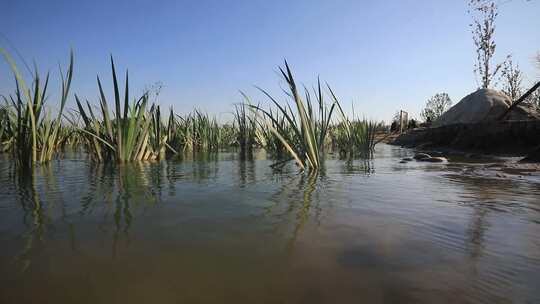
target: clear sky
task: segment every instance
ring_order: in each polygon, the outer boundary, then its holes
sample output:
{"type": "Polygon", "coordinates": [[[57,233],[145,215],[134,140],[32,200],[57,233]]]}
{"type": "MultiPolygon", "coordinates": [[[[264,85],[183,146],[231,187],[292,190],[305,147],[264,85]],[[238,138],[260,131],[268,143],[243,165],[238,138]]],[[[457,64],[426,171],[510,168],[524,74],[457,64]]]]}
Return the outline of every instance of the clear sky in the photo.
{"type": "MultiPolygon", "coordinates": [[[[389,120],[396,110],[404,109],[417,116],[428,97],[438,92],[447,92],[455,103],[477,87],[472,68],[475,57],[469,25],[466,0],[320,1],[309,0],[291,1],[248,0],[244,1],[104,1],[57,1],[1,0],[0,21],[0,44],[12,51],[15,46],[27,61],[35,61],[42,71],[50,70],[58,80],[57,62],[66,63],[70,47],[74,49],[76,62],[73,91],[97,103],[96,74],[101,75],[111,92],[109,53],[114,55],[118,70],[129,69],[132,93],[140,93],[146,85],[161,81],[164,85],[159,103],[165,106],[173,105],[177,112],[186,113],[196,107],[227,119],[233,103],[242,101],[237,90],[244,90],[257,101],[267,101],[252,85],[258,85],[278,94],[282,83],[276,71],[284,58],[288,60],[298,80],[310,86],[316,83],[317,75],[329,83],[348,109],[353,101],[356,113],[372,118],[389,120]]],[[[540,47],[540,0],[501,0],[496,33],[496,59],[501,60],[508,54],[512,54],[526,75],[526,86],[540,77],[531,60],[540,47]]],[[[10,93],[14,86],[8,67],[3,61],[0,65],[0,94],[10,93]]],[[[58,92],[58,83],[54,82],[51,91],[58,92]]],[[[50,104],[54,105],[56,95],[51,95],[50,104]]]]}

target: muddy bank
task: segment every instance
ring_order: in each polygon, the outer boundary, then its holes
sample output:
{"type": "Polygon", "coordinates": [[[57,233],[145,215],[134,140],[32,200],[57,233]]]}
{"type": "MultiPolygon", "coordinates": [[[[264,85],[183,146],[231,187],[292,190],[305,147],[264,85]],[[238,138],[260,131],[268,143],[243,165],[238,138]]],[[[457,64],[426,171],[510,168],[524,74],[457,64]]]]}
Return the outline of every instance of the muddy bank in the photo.
{"type": "Polygon", "coordinates": [[[426,150],[443,152],[447,154],[456,154],[464,156],[488,157],[493,156],[507,156],[524,157],[536,148],[540,146],[540,120],[532,121],[504,121],[488,122],[468,124],[457,124],[433,128],[419,128],[411,130],[387,141],[391,144],[412,148],[419,150],[426,150]]]}
{"type": "Polygon", "coordinates": [[[459,173],[465,176],[476,177],[487,177],[499,179],[521,179],[540,183],[540,162],[534,156],[540,144],[540,121],[502,121],[500,122],[489,122],[470,124],[458,124],[434,128],[419,128],[397,135],[388,138],[388,143],[414,149],[414,154],[425,153],[433,157],[443,157],[448,160],[446,165],[460,171],[459,173]],[[530,162],[522,162],[528,155],[530,162]]]}

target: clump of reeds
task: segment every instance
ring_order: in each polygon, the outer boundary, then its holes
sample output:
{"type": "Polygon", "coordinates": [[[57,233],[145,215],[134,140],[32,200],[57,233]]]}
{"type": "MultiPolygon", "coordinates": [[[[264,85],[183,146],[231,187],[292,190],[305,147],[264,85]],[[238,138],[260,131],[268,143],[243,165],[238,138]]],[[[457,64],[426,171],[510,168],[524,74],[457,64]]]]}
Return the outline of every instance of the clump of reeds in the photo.
{"type": "Polygon", "coordinates": [[[42,81],[36,68],[30,88],[26,85],[13,60],[5,51],[1,50],[10,65],[15,76],[16,92],[8,97],[2,96],[5,104],[0,107],[0,151],[11,151],[18,165],[25,166],[50,161],[55,154],[67,147],[84,146],[87,153],[95,160],[102,162],[108,161],[125,162],[163,159],[179,152],[217,152],[222,148],[239,147],[242,154],[250,153],[254,147],[262,147],[282,163],[293,159],[301,169],[317,170],[322,164],[326,148],[330,146],[349,156],[368,156],[374,149],[377,124],[366,120],[348,119],[333,91],[328,87],[331,98],[327,106],[320,79],[312,92],[306,88],[299,90],[288,63],[279,69],[288,86],[287,96],[293,101],[282,105],[266,91],[259,88],[270,100],[273,106],[267,109],[252,104],[244,93],[245,102],[235,107],[233,124],[219,124],[216,118],[197,110],[185,116],[176,115],[171,107],[165,124],[159,106],[150,104],[148,91],[132,101],[129,95],[129,79],[126,71],[125,90],[121,93],[112,56],[111,63],[114,97],[114,108],[111,112],[99,76],[97,80],[99,92],[99,106],[94,108],[88,101],[83,102],[75,95],[78,112],[63,114],[69,92],[73,73],[73,54],[70,55],[70,63],[66,73],[62,74],[62,87],[58,113],[54,117],[44,108],[49,80],[49,75],[42,81]],[[332,115],[337,105],[341,118],[338,122],[332,120],[332,115]]]}
{"type": "Polygon", "coordinates": [[[264,114],[265,122],[268,129],[278,138],[285,148],[301,169],[317,169],[322,165],[324,145],[335,104],[334,102],[328,109],[324,102],[324,95],[322,91],[320,81],[318,81],[318,86],[315,91],[316,109],[313,107],[311,95],[307,89],[304,89],[305,103],[299,92],[295,81],[287,62],[285,61],[285,69],[279,68],[282,75],[288,85],[289,92],[287,93],[295,104],[296,112],[293,111],[289,104],[285,105],[281,105],[268,93],[264,90],[260,89],[273,103],[288,125],[291,129],[286,129],[275,114],[258,106],[250,105],[253,109],[264,114]]]}
{"type": "Polygon", "coordinates": [[[76,94],[76,101],[79,111],[84,123],[81,133],[86,137],[86,144],[87,150],[96,161],[105,161],[110,160],[118,162],[143,161],[160,159],[164,157],[166,147],[174,151],[167,143],[168,135],[161,123],[160,108],[153,105],[147,109],[149,98],[147,92],[135,100],[130,105],[128,72],[126,74],[125,87],[123,101],[123,107],[113,59],[111,58],[111,65],[113,81],[115,111],[110,113],[107,100],[98,75],[97,79],[100,96],[100,105],[101,119],[95,115],[90,103],[86,100],[86,109],[76,94]]]}
{"type": "Polygon", "coordinates": [[[31,86],[27,85],[14,60],[5,50],[0,48],[1,52],[10,66],[15,78],[16,89],[14,94],[4,98],[5,104],[13,109],[6,111],[2,118],[6,125],[1,128],[5,140],[3,144],[4,148],[11,150],[18,166],[23,167],[30,167],[34,164],[49,162],[65,140],[62,131],[62,115],[69,93],[73,72],[74,59],[71,51],[70,56],[70,62],[65,77],[60,68],[61,82],[61,89],[59,109],[55,117],[51,118],[51,113],[45,109],[49,79],[49,72],[42,82],[38,70],[34,69],[31,86]]]}
{"type": "Polygon", "coordinates": [[[268,113],[274,118],[273,120],[257,119],[258,128],[257,129],[257,137],[260,145],[275,158],[281,159],[285,156],[287,152],[280,137],[287,138],[292,138],[293,134],[292,133],[293,131],[290,125],[288,124],[284,115],[280,114],[280,111],[274,111],[269,108],[268,113]],[[278,136],[273,130],[281,130],[282,134],[286,134],[278,136]]]}
{"type": "Polygon", "coordinates": [[[62,139],[60,147],[61,150],[71,149],[73,151],[77,150],[84,145],[84,137],[80,135],[80,122],[80,116],[73,110],[63,114],[65,122],[60,130],[60,135],[62,139]]]}
{"type": "Polygon", "coordinates": [[[334,92],[329,88],[330,93],[336,104],[341,115],[341,121],[331,129],[332,146],[339,151],[340,154],[349,157],[354,157],[358,156],[363,157],[370,157],[372,154],[376,143],[375,136],[378,126],[376,122],[365,119],[361,119],[353,118],[351,121],[344,112],[334,92]]]}
{"type": "Polygon", "coordinates": [[[251,153],[253,148],[257,143],[257,117],[250,111],[249,106],[250,102],[249,98],[245,93],[241,92],[241,93],[245,100],[245,103],[239,104],[235,104],[234,121],[233,128],[235,128],[236,136],[236,142],[240,148],[240,152],[243,156],[247,153],[251,153]]]}
{"type": "Polygon", "coordinates": [[[375,136],[377,128],[377,123],[364,119],[355,119],[350,121],[347,119],[331,127],[330,135],[332,142],[332,147],[338,151],[343,156],[351,158],[352,157],[370,157],[372,154],[376,143],[375,136]]]}
{"type": "Polygon", "coordinates": [[[10,150],[11,146],[13,142],[13,120],[14,122],[13,114],[10,107],[6,97],[2,96],[5,102],[5,105],[0,106],[0,152],[4,152],[10,150]]]}
{"type": "Polygon", "coordinates": [[[225,146],[231,146],[234,142],[234,131],[230,126],[226,125],[220,126],[216,118],[204,113],[199,110],[195,110],[194,112],[183,117],[178,115],[174,116],[171,112],[170,120],[173,116],[175,129],[171,131],[175,133],[176,144],[179,149],[185,152],[217,152],[221,148],[225,146]]]}

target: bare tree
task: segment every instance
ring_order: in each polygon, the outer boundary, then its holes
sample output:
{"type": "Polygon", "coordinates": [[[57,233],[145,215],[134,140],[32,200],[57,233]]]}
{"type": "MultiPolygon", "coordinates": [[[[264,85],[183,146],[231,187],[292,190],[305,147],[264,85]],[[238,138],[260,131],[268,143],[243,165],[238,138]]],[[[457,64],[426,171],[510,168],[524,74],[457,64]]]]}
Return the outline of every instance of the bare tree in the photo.
{"type": "MultiPolygon", "coordinates": [[[[530,103],[534,105],[535,105],[537,110],[540,111],[540,88],[538,88],[528,97],[526,102],[530,103]]],[[[538,71],[540,72],[540,51],[539,51],[536,56],[535,59],[538,71]]]]}
{"type": "Polygon", "coordinates": [[[523,79],[523,74],[519,67],[519,65],[514,63],[511,56],[508,56],[506,61],[504,63],[501,71],[502,91],[504,93],[512,100],[512,102],[516,101],[523,93],[522,83],[523,79]]]}
{"type": "Polygon", "coordinates": [[[535,105],[537,110],[540,111],[540,89],[538,89],[530,95],[528,102],[534,105],[535,105]]]}
{"type": "Polygon", "coordinates": [[[497,6],[493,0],[469,0],[469,14],[471,14],[473,21],[470,25],[474,44],[476,48],[477,57],[477,61],[474,66],[474,72],[477,77],[477,82],[480,77],[480,88],[489,88],[493,80],[503,64],[498,64],[492,67],[492,61],[496,48],[496,44],[494,40],[495,22],[498,15],[498,11],[497,6]]]}
{"type": "MultiPolygon", "coordinates": [[[[539,88],[534,92],[532,93],[529,101],[533,104],[535,104],[537,108],[538,111],[540,111],[540,88],[539,88]]],[[[540,72],[540,51],[539,51],[536,56],[536,63],[538,71],[540,72]]]]}
{"type": "Polygon", "coordinates": [[[540,50],[537,54],[536,59],[537,68],[540,70],[540,50]]]}
{"type": "Polygon", "coordinates": [[[438,93],[430,98],[427,102],[425,107],[422,111],[420,115],[424,121],[428,122],[432,122],[437,119],[452,106],[452,101],[447,93],[438,93]]]}

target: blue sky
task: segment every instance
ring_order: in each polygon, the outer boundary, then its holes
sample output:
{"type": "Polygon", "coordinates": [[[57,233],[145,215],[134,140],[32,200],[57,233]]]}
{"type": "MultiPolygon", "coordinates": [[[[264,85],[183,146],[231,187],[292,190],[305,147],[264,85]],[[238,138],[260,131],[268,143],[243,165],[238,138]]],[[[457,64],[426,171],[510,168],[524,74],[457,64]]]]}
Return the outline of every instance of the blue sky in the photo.
{"type": "MultiPolygon", "coordinates": [[[[164,106],[173,105],[177,112],[186,113],[195,108],[206,110],[224,120],[230,117],[232,104],[241,101],[238,89],[247,92],[255,101],[268,102],[252,85],[258,85],[278,94],[283,83],[276,72],[285,57],[291,64],[297,80],[309,86],[315,84],[318,75],[330,84],[347,109],[354,103],[355,113],[372,118],[389,120],[395,111],[403,108],[417,117],[427,98],[439,92],[448,92],[455,103],[477,87],[472,70],[475,57],[469,25],[466,0],[322,1],[171,1],[47,1],[3,0],[0,15],[0,45],[12,51],[15,46],[27,61],[35,61],[42,71],[50,70],[54,79],[58,79],[57,62],[66,63],[70,47],[74,49],[76,62],[73,91],[96,103],[98,94],[95,77],[98,73],[110,89],[109,53],[114,55],[118,70],[129,69],[132,93],[140,93],[146,85],[159,81],[165,84],[158,102],[164,106]]],[[[512,54],[526,75],[526,86],[540,77],[531,59],[540,48],[540,0],[501,0],[496,33],[497,51],[495,60],[501,60],[508,54],[512,54]]],[[[11,93],[14,85],[7,65],[3,61],[0,65],[0,94],[11,93]]],[[[58,83],[54,82],[50,92],[58,92],[58,83]]],[[[51,93],[50,105],[54,106],[56,93],[51,93]]]]}

